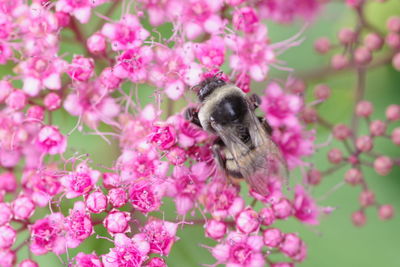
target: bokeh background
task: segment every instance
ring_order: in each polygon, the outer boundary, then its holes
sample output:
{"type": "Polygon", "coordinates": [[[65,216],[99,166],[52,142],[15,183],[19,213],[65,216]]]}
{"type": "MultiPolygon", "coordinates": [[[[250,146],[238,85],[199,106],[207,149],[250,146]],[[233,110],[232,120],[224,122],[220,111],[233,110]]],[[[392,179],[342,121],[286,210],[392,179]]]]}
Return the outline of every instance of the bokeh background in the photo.
{"type": "MultiPolygon", "coordinates": [[[[367,224],[361,228],[354,227],[349,216],[359,207],[358,198],[361,188],[346,185],[329,195],[330,190],[342,181],[346,167],[332,175],[324,178],[323,182],[311,191],[318,200],[318,205],[335,207],[335,211],[330,216],[322,216],[320,226],[307,227],[292,219],[278,224],[285,232],[298,232],[308,246],[309,257],[299,266],[310,267],[359,267],[393,267],[400,266],[400,216],[396,215],[391,221],[380,221],[374,208],[367,210],[367,224]]],[[[340,1],[331,1],[307,28],[302,35],[305,39],[302,44],[287,51],[281,58],[285,60],[288,66],[295,69],[294,74],[303,75],[328,64],[330,56],[320,56],[313,52],[313,43],[318,37],[327,36],[333,41],[339,29],[346,26],[354,27],[356,16],[340,1]]],[[[332,123],[349,122],[354,105],[354,92],[356,77],[350,70],[322,78],[317,77],[307,81],[308,89],[307,96],[310,100],[314,84],[323,82],[332,87],[332,97],[319,108],[321,115],[332,123]]],[[[180,240],[176,242],[167,260],[168,266],[199,266],[203,264],[211,264],[216,261],[202,245],[214,246],[213,241],[204,237],[203,226],[187,225],[177,231],[180,240]]],[[[366,99],[372,101],[375,109],[372,119],[383,119],[386,106],[390,104],[400,104],[400,75],[389,63],[370,70],[367,75],[366,99]]],[[[119,154],[118,145],[115,141],[111,146],[96,135],[88,134],[89,130],[84,128],[83,132],[75,131],[69,138],[69,152],[89,153],[94,166],[111,166],[119,154]]],[[[383,204],[391,203],[399,213],[400,209],[400,169],[397,165],[387,177],[378,176],[371,168],[364,168],[365,177],[371,189],[375,191],[378,201],[383,204]]],[[[381,31],[385,31],[386,19],[392,15],[400,15],[400,1],[392,0],[385,3],[371,3],[367,5],[366,15],[370,22],[381,31]]],[[[267,22],[271,43],[277,42],[291,37],[304,26],[304,22],[299,21],[290,25],[280,25],[267,22]]],[[[76,249],[70,250],[70,257],[81,251],[89,253],[94,250],[101,253],[106,253],[112,244],[105,240],[100,240],[92,236],[76,249]]],[[[60,54],[65,53],[65,58],[70,60],[74,54],[85,52],[76,42],[72,32],[64,31],[62,35],[63,41],[60,54]]],[[[59,126],[65,135],[76,125],[77,118],[73,118],[60,110],[52,120],[59,126]]],[[[329,166],[325,157],[329,147],[322,147],[315,155],[307,160],[321,170],[326,170],[329,166]]],[[[400,157],[399,149],[386,140],[379,140],[376,144],[376,151],[380,153],[400,157]]],[[[62,266],[55,255],[33,256],[42,266],[62,266]]],[[[173,203],[165,199],[163,211],[154,215],[174,220],[176,215],[173,203]]],[[[143,87],[138,90],[142,106],[152,101],[153,88],[143,87]]],[[[89,36],[97,26],[100,19],[94,15],[90,23],[82,27],[85,37],[89,36]]],[[[323,127],[317,129],[317,143],[324,143],[331,133],[323,127]]],[[[285,79],[289,73],[275,70],[271,70],[269,79],[285,79]]],[[[12,63],[1,67],[0,77],[10,74],[13,67],[12,63]]],[[[167,37],[171,34],[171,25],[165,25],[157,29],[167,37]]],[[[267,82],[260,84],[253,84],[252,91],[262,93],[267,82]]],[[[173,112],[180,112],[185,103],[178,102],[174,104],[173,112]]],[[[300,173],[294,172],[290,178],[293,183],[301,180],[300,173]]],[[[361,132],[366,133],[366,122],[361,121],[361,132]]],[[[26,257],[28,252],[25,247],[20,253],[20,257],[26,257]]],[[[62,208],[66,214],[71,203],[65,203],[62,208]]],[[[41,218],[45,213],[37,212],[34,218],[41,218]]],[[[105,5],[97,10],[101,13],[109,7],[105,5]]],[[[94,228],[100,234],[104,234],[99,225],[94,228]]],[[[119,9],[111,17],[116,19],[119,15],[119,9]]],[[[341,144],[333,142],[330,146],[336,146],[341,148],[341,144]]],[[[243,187],[242,194],[246,196],[247,188],[243,187]]],[[[130,85],[125,83],[125,89],[129,91],[130,85]]],[[[384,50],[378,56],[389,52],[384,50]]],[[[104,125],[102,130],[108,130],[104,125]]],[[[395,127],[391,126],[389,132],[395,127]]]]}

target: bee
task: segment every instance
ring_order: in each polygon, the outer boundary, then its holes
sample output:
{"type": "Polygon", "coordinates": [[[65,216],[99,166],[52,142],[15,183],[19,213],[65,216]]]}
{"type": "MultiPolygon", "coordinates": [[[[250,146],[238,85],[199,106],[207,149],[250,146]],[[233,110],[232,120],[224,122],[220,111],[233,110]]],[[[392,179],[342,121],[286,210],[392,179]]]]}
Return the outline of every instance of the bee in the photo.
{"type": "Polygon", "coordinates": [[[227,83],[217,75],[206,79],[199,84],[197,93],[200,103],[199,107],[190,107],[185,110],[185,118],[210,133],[217,135],[212,147],[212,151],[217,163],[227,176],[233,183],[237,183],[244,179],[250,186],[253,191],[263,196],[268,194],[268,183],[270,179],[283,178],[287,177],[287,171],[286,162],[283,157],[281,151],[271,138],[272,131],[271,127],[264,118],[256,116],[255,111],[262,101],[259,96],[255,94],[248,96],[240,89],[233,84],[227,83]]]}

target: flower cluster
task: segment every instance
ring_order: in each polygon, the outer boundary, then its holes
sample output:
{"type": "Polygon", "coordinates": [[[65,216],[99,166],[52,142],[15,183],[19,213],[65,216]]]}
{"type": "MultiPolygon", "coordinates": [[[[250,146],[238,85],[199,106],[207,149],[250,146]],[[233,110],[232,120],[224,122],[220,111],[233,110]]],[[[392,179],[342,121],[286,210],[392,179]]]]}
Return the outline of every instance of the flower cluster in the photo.
{"type": "MultiPolygon", "coordinates": [[[[297,233],[282,231],[275,223],[292,217],[302,224],[317,225],[320,221],[320,215],[332,211],[318,205],[309,192],[309,185],[318,185],[325,173],[306,160],[316,152],[316,130],[310,128],[308,124],[319,123],[331,129],[334,137],[345,144],[347,155],[337,148],[332,148],[328,154],[329,161],[336,166],[352,165],[345,175],[346,184],[363,186],[360,198],[361,209],[353,214],[353,222],[360,227],[365,223],[365,208],[376,205],[383,220],[393,217],[393,207],[377,203],[374,192],[367,186],[360,166],[372,166],[379,175],[386,175],[400,160],[374,152],[373,147],[376,138],[390,138],[395,145],[400,145],[400,132],[398,127],[392,130],[390,137],[386,128],[400,119],[400,105],[388,106],[385,120],[370,120],[374,105],[362,99],[362,92],[358,92],[352,127],[342,124],[333,126],[318,115],[317,107],[330,96],[330,88],[319,84],[315,89],[315,101],[308,103],[305,97],[307,86],[302,80],[290,76],[286,82],[269,81],[261,98],[260,108],[272,129],[271,139],[279,148],[290,173],[297,168],[304,172],[303,182],[289,184],[292,189],[285,193],[286,179],[267,179],[268,194],[260,195],[242,184],[232,183],[214,160],[212,149],[216,136],[185,119],[181,112],[174,110],[174,100],[186,101],[188,105],[193,106],[188,96],[190,89],[205,79],[217,75],[248,93],[254,84],[269,79],[270,68],[287,69],[278,57],[284,51],[299,44],[297,36],[282,42],[270,39],[265,22],[270,20],[287,24],[298,18],[310,20],[321,10],[325,1],[313,0],[199,0],[129,1],[107,0],[69,0],[45,1],[3,0],[0,4],[0,65],[11,72],[0,79],[0,266],[39,266],[31,255],[56,254],[64,265],[97,267],[120,266],[137,266],[160,267],[167,266],[168,256],[179,238],[180,227],[204,226],[204,235],[214,241],[214,246],[205,246],[215,259],[215,265],[291,267],[307,258],[307,244],[297,233]],[[118,142],[119,154],[111,167],[100,166],[87,154],[72,153],[69,137],[73,134],[97,134],[107,142],[112,138],[118,142]],[[90,238],[102,239],[113,243],[107,253],[100,252],[69,254],[70,249],[81,247],[90,238]],[[137,96],[140,90],[152,90],[153,102],[142,107],[137,96]],[[71,38],[71,32],[82,53],[73,55],[63,47],[71,38]],[[359,118],[365,119],[369,126],[369,135],[359,136],[357,132],[359,118]],[[176,217],[164,214],[164,203],[169,198],[175,203],[176,217]],[[72,117],[77,124],[66,131],[58,114],[72,117]],[[116,9],[122,12],[117,19],[109,19],[116,9]],[[25,247],[29,250],[29,259],[19,252],[25,247]],[[271,253],[279,253],[282,257],[278,262],[271,253]],[[102,15],[98,11],[100,6],[109,10],[102,15]],[[85,33],[86,24],[90,24],[91,33],[85,33]],[[373,157],[374,162],[366,161],[363,156],[373,157]],[[101,18],[96,27],[94,14],[101,18]]],[[[366,69],[372,61],[372,55],[385,44],[391,49],[390,59],[396,69],[400,69],[400,18],[394,17],[388,21],[388,33],[385,37],[371,28],[361,15],[365,1],[347,1],[347,5],[358,12],[361,25],[354,30],[345,28],[338,35],[339,43],[350,53],[333,55],[331,69],[356,68],[360,82],[358,90],[363,90],[366,69]],[[363,31],[369,31],[363,42],[359,39],[363,31]]],[[[320,38],[314,48],[320,53],[327,53],[333,47],[327,38],[320,38]]]]}

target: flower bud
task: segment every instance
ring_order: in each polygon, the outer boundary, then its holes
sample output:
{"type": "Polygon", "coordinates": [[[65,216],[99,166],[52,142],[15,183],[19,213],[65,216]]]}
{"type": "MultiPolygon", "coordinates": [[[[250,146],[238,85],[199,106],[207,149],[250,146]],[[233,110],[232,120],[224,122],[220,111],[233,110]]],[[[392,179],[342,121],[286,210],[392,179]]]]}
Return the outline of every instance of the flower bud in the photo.
{"type": "Polygon", "coordinates": [[[342,69],[348,66],[349,62],[348,58],[344,55],[340,54],[337,54],[333,56],[331,60],[331,65],[333,69],[338,70],[342,69]]]}
{"type": "Polygon", "coordinates": [[[0,175],[0,190],[4,190],[6,192],[15,192],[15,191],[17,188],[17,183],[15,175],[11,172],[5,172],[1,174],[0,175]]]}
{"type": "Polygon", "coordinates": [[[364,47],[359,47],[355,50],[354,54],[354,58],[356,63],[360,65],[366,65],[372,61],[372,54],[368,48],[364,47]]]}
{"type": "Polygon", "coordinates": [[[6,100],[6,103],[8,107],[14,110],[21,110],[26,106],[28,99],[25,93],[21,90],[15,90],[14,92],[10,93],[6,100]]]}
{"type": "Polygon", "coordinates": [[[276,228],[268,228],[263,232],[263,236],[264,244],[268,247],[278,247],[279,245],[283,240],[283,234],[280,229],[276,228]]]}
{"type": "Polygon", "coordinates": [[[314,93],[314,97],[319,100],[325,100],[329,98],[331,94],[331,90],[330,87],[324,84],[320,84],[316,86],[315,85],[314,93]]]}
{"type": "Polygon", "coordinates": [[[400,34],[396,33],[388,33],[385,39],[385,43],[391,48],[396,50],[400,48],[400,34]]]}
{"type": "Polygon", "coordinates": [[[78,55],[75,55],[72,61],[72,62],[68,67],[67,73],[71,78],[71,79],[83,82],[88,80],[92,75],[94,71],[94,62],[92,58],[86,58],[82,56],[78,55]]]}
{"type": "Polygon", "coordinates": [[[390,173],[391,170],[393,165],[393,161],[389,157],[385,156],[381,156],[377,158],[376,158],[374,162],[374,168],[376,172],[380,175],[385,176],[390,173]]]}
{"type": "Polygon", "coordinates": [[[344,45],[345,45],[349,44],[353,42],[355,38],[355,33],[352,29],[348,28],[344,28],[339,31],[338,36],[339,41],[344,45]]]}
{"type": "Polygon", "coordinates": [[[239,231],[243,233],[248,234],[257,231],[258,228],[260,224],[259,218],[257,212],[250,208],[247,208],[240,212],[236,219],[236,225],[239,231]]]}
{"type": "Polygon", "coordinates": [[[400,32],[400,17],[396,16],[391,16],[387,21],[387,27],[389,31],[394,32],[400,32]]]}
{"type": "Polygon", "coordinates": [[[0,203],[0,226],[2,226],[8,223],[9,223],[13,216],[12,211],[10,207],[7,203],[1,202],[0,203]]]}
{"type": "Polygon", "coordinates": [[[345,181],[349,184],[355,186],[353,185],[357,185],[361,183],[363,179],[363,176],[360,170],[355,168],[350,168],[345,174],[345,181]]]}
{"type": "Polygon", "coordinates": [[[3,249],[11,248],[13,245],[16,239],[16,231],[11,227],[7,225],[3,226],[0,226],[0,248],[3,249]]]}
{"type": "Polygon", "coordinates": [[[387,126],[386,125],[383,121],[379,120],[375,120],[370,123],[370,127],[369,127],[371,135],[374,136],[381,136],[385,134],[387,126]]]}
{"type": "Polygon", "coordinates": [[[319,53],[324,54],[330,51],[331,45],[329,39],[325,37],[320,37],[322,38],[317,39],[314,44],[314,49],[319,53]]]}
{"type": "Polygon", "coordinates": [[[336,139],[340,140],[344,140],[351,136],[351,131],[349,127],[347,125],[343,124],[337,124],[333,129],[333,135],[336,139]]]}
{"type": "Polygon", "coordinates": [[[35,261],[28,259],[24,259],[26,260],[21,261],[18,266],[19,267],[39,267],[39,266],[35,261]]]}
{"type": "Polygon", "coordinates": [[[273,204],[272,207],[273,208],[275,217],[279,219],[285,219],[289,217],[292,213],[292,207],[290,202],[286,199],[280,199],[278,202],[273,204]]]}
{"type": "Polygon", "coordinates": [[[94,34],[88,38],[87,43],[88,50],[93,54],[102,54],[106,49],[107,48],[106,39],[103,35],[99,33],[96,33],[94,34]]]}
{"type": "Polygon", "coordinates": [[[16,254],[13,250],[5,249],[7,250],[0,249],[0,266],[9,267],[15,266],[14,265],[16,261],[16,254]]]}
{"type": "MultiPolygon", "coordinates": [[[[386,110],[386,118],[390,121],[396,121],[400,119],[400,105],[393,104],[393,105],[388,106],[386,110]]],[[[400,58],[400,52],[399,54],[399,60],[400,58]]]]}
{"type": "Polygon", "coordinates": [[[376,33],[370,33],[366,35],[364,39],[364,45],[371,51],[377,51],[381,49],[383,45],[383,39],[376,33]]]}
{"type": "Polygon", "coordinates": [[[274,212],[271,207],[265,207],[261,209],[259,213],[259,217],[261,221],[261,224],[267,226],[272,225],[275,221],[275,217],[274,212]]]}
{"type": "Polygon", "coordinates": [[[392,60],[392,64],[394,68],[398,71],[400,71],[400,53],[396,53],[398,54],[395,54],[392,60]]]}
{"type": "Polygon", "coordinates": [[[328,160],[333,164],[337,164],[343,161],[343,155],[341,150],[337,148],[332,148],[328,153],[328,160]]]}
{"type": "Polygon", "coordinates": [[[307,173],[307,177],[306,175],[307,181],[307,183],[313,185],[318,185],[322,179],[322,175],[320,171],[314,168],[311,168],[307,173]]]}
{"type": "Polygon", "coordinates": [[[14,218],[18,220],[25,220],[31,217],[33,214],[35,210],[35,206],[33,202],[32,202],[30,198],[23,196],[21,196],[14,200],[12,204],[13,214],[14,214],[14,218]]]}
{"type": "Polygon", "coordinates": [[[382,205],[379,207],[378,214],[380,219],[383,220],[387,220],[391,219],[394,215],[394,210],[392,205],[386,204],[388,205],[382,205]]]}
{"type": "Polygon", "coordinates": [[[60,108],[61,104],[61,99],[59,95],[55,93],[48,93],[44,99],[44,105],[47,110],[52,111],[57,109],[60,108]]]}
{"type": "Polygon", "coordinates": [[[315,123],[318,119],[317,111],[313,108],[311,107],[305,107],[303,110],[302,115],[301,113],[303,120],[307,123],[315,123]]]}
{"type": "Polygon", "coordinates": [[[282,252],[283,253],[289,257],[293,257],[297,255],[300,251],[300,250],[302,243],[301,239],[296,235],[291,233],[285,235],[283,240],[281,244],[280,245],[280,249],[282,252]]]}
{"type": "Polygon", "coordinates": [[[103,222],[104,226],[108,231],[111,235],[118,233],[124,233],[128,231],[129,231],[129,226],[130,216],[128,212],[124,212],[118,211],[114,210],[116,211],[111,211],[104,220],[103,222]]]}
{"type": "Polygon", "coordinates": [[[392,142],[396,145],[400,146],[400,127],[398,127],[394,129],[391,136],[392,142]]]}
{"type": "Polygon", "coordinates": [[[122,207],[123,206],[127,203],[128,199],[126,191],[122,188],[114,188],[109,190],[108,195],[109,201],[112,206],[116,208],[122,207]]]}
{"type": "Polygon", "coordinates": [[[368,117],[372,114],[373,110],[373,106],[371,102],[367,101],[364,100],[357,103],[356,110],[356,115],[360,117],[368,117]]]}
{"type": "Polygon", "coordinates": [[[212,219],[207,222],[205,231],[207,236],[213,239],[218,240],[224,237],[227,231],[227,227],[225,223],[212,219]]]}
{"type": "Polygon", "coordinates": [[[355,226],[360,227],[364,226],[366,222],[366,218],[365,213],[361,210],[357,211],[352,214],[352,221],[355,226]]]}
{"type": "Polygon", "coordinates": [[[365,207],[373,205],[375,202],[375,196],[374,192],[373,192],[369,190],[366,190],[361,192],[359,197],[359,201],[361,205],[361,206],[365,207]]]}
{"type": "Polygon", "coordinates": [[[370,151],[373,147],[373,143],[371,137],[367,136],[362,136],[358,138],[357,137],[356,144],[356,148],[362,152],[366,152],[370,151]]]}
{"type": "Polygon", "coordinates": [[[43,121],[44,117],[44,110],[43,108],[39,106],[34,105],[29,107],[26,113],[27,118],[30,119],[36,120],[43,121]]]}
{"type": "Polygon", "coordinates": [[[94,191],[89,194],[86,200],[86,206],[90,212],[95,213],[100,213],[104,211],[107,207],[107,199],[105,195],[100,191],[94,191]]]}

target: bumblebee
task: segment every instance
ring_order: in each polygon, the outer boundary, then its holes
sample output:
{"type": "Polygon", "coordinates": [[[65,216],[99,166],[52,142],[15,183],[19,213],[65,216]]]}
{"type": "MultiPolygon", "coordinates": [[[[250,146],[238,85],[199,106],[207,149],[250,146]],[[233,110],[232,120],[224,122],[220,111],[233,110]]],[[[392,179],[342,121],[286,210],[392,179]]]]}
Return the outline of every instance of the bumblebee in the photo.
{"type": "Polygon", "coordinates": [[[258,95],[254,94],[249,97],[240,89],[233,84],[227,83],[222,79],[216,75],[203,81],[197,86],[198,90],[197,93],[200,103],[198,108],[191,107],[186,109],[185,114],[186,119],[207,131],[217,136],[212,147],[213,155],[221,169],[225,172],[226,176],[235,183],[244,179],[250,186],[253,191],[263,196],[268,195],[268,182],[272,179],[281,179],[286,177],[286,163],[278,146],[272,141],[271,137],[272,129],[265,119],[256,116],[255,111],[260,104],[261,100],[258,95]]]}

